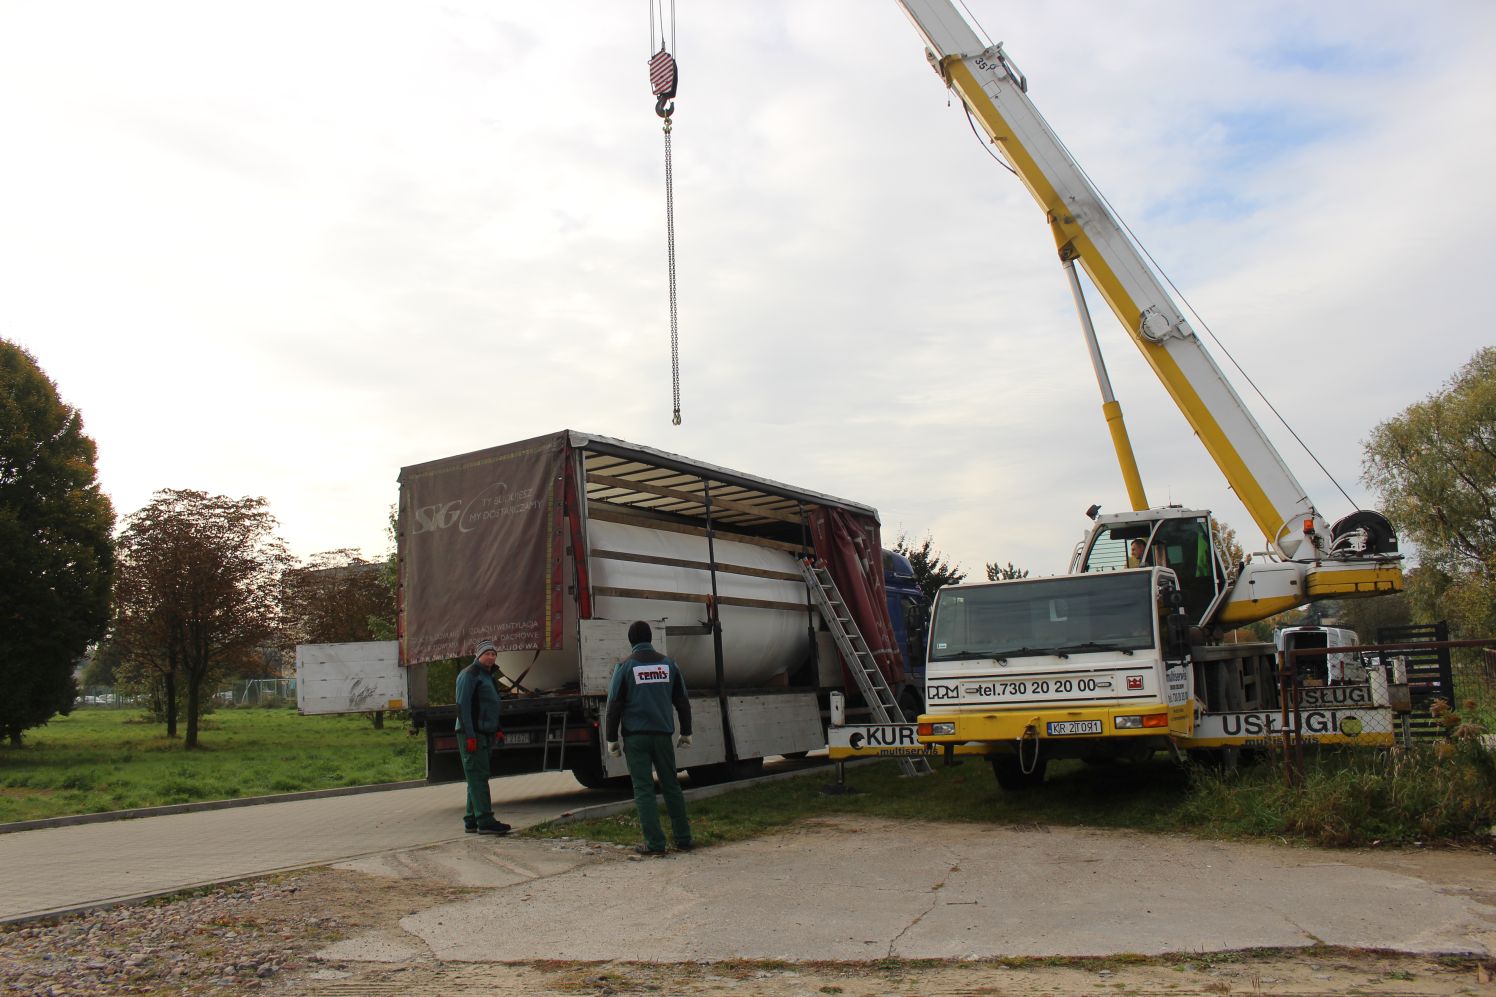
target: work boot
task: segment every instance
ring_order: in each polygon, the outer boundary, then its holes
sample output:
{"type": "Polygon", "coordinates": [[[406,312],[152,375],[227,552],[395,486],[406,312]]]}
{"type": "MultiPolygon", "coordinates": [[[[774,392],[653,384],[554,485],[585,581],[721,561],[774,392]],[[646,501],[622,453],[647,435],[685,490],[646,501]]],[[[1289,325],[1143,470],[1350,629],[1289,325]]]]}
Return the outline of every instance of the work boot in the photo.
{"type": "Polygon", "coordinates": [[[498,821],[488,824],[479,824],[476,829],[477,833],[481,834],[498,835],[502,836],[508,834],[512,829],[509,824],[498,821]]]}
{"type": "Polygon", "coordinates": [[[687,840],[683,842],[677,841],[674,846],[677,851],[686,852],[692,851],[694,847],[694,842],[690,840],[687,840]]]}
{"type": "Polygon", "coordinates": [[[646,844],[635,845],[634,850],[638,855],[656,857],[663,856],[667,853],[665,849],[656,850],[651,848],[646,844]]]}

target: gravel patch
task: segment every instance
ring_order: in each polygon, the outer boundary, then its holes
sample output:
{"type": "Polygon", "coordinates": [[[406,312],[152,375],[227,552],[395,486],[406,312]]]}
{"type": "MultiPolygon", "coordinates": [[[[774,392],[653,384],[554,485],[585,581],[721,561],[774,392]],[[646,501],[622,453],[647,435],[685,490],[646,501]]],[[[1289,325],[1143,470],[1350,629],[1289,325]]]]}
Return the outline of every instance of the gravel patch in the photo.
{"type": "Polygon", "coordinates": [[[303,969],[307,961],[299,953],[311,943],[337,937],[342,927],[338,919],[307,911],[299,917],[285,917],[302,888],[293,882],[258,881],[190,897],[85,913],[55,921],[8,927],[0,936],[0,991],[25,995],[239,992],[261,988],[286,971],[303,969]]]}
{"type": "Polygon", "coordinates": [[[25,995],[148,994],[175,995],[284,991],[291,982],[333,968],[312,959],[310,954],[356,931],[388,924],[431,903],[465,896],[466,890],[316,869],[46,921],[0,927],[0,993],[25,995]]]}

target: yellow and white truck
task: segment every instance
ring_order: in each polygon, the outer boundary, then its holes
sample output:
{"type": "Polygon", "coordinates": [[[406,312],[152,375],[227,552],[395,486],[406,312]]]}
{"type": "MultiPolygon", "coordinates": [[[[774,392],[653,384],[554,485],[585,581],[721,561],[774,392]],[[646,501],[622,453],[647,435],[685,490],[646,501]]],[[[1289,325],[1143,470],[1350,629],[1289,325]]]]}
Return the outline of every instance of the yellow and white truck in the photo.
{"type": "Polygon", "coordinates": [[[1076,550],[1068,576],[944,588],[933,606],[920,741],[945,747],[986,745],[1004,787],[1037,783],[1049,757],[1123,757],[1156,749],[1251,745],[1295,722],[1302,734],[1326,740],[1357,740],[1384,719],[1359,714],[1384,709],[1368,683],[1357,694],[1280,704],[1272,644],[1220,644],[1220,633],[1315,600],[1383,595],[1403,588],[1397,539],[1385,516],[1359,509],[1331,524],[1320,512],[1210,355],[1143,252],[1029,99],[1027,80],[1001,45],[984,42],[950,0],[898,0],[925,41],[928,60],[1043,209],[1078,311],[1132,510],[1104,515],[1091,508],[1092,527],[1076,550]],[[1259,527],[1269,549],[1245,563],[1227,564],[1209,511],[1149,505],[1093,329],[1078,271],[1082,269],[1136,344],[1259,527]]]}

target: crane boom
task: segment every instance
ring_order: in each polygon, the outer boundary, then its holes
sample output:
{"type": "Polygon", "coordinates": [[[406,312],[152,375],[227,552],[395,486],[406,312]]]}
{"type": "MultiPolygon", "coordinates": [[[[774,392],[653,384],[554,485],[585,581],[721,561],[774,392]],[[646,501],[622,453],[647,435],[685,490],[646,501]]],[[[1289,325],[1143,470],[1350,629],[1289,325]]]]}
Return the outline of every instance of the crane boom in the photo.
{"type": "Polygon", "coordinates": [[[1330,528],[1152,270],[1026,94],[1026,81],[999,45],[988,47],[947,0],[899,0],[930,48],[936,68],[967,105],[1047,215],[1061,258],[1079,263],[1137,345],[1263,533],[1286,558],[1313,554],[1303,550],[1305,521],[1312,521],[1313,547],[1329,551],[1330,528]]]}
{"type": "MultiPolygon", "coordinates": [[[[1402,588],[1395,533],[1379,512],[1358,511],[1330,526],[1209,353],[1145,257],[1027,95],[1027,81],[1000,45],[986,45],[950,0],[897,0],[926,42],[929,60],[948,86],[955,91],[1047,215],[1062,264],[1080,264],[1131,337],[1278,556],[1307,567],[1293,587],[1299,599],[1392,592],[1402,588]]],[[[1125,476],[1129,459],[1118,445],[1125,476]]],[[[1241,618],[1247,610],[1226,613],[1241,618]]]]}

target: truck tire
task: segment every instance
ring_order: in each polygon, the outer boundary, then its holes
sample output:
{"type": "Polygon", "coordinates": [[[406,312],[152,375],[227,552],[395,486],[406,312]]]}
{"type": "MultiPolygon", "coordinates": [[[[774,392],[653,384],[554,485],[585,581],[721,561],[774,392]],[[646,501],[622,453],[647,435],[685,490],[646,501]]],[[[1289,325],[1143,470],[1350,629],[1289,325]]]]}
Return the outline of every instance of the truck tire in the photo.
{"type": "Polygon", "coordinates": [[[924,696],[919,688],[911,684],[906,686],[899,697],[898,704],[906,722],[912,723],[916,721],[917,717],[925,712],[924,696]]]}
{"type": "Polygon", "coordinates": [[[1224,747],[1203,749],[1189,749],[1187,754],[1191,763],[1200,767],[1228,773],[1234,773],[1244,760],[1250,763],[1251,757],[1243,758],[1244,750],[1233,745],[1224,747]]]}
{"type": "Polygon", "coordinates": [[[582,786],[588,789],[610,789],[627,787],[631,782],[628,776],[609,777],[603,771],[601,759],[588,755],[570,768],[572,774],[582,786]]]}
{"type": "Polygon", "coordinates": [[[428,754],[426,781],[432,784],[440,784],[462,782],[465,776],[462,768],[460,756],[455,752],[433,753],[428,754]]]}
{"type": "Polygon", "coordinates": [[[710,785],[753,778],[761,773],[764,759],[759,757],[701,766],[693,766],[687,769],[692,783],[696,785],[710,785]]]}
{"type": "Polygon", "coordinates": [[[1024,773],[1017,756],[999,756],[991,759],[992,768],[999,786],[1006,791],[1017,791],[1039,787],[1044,781],[1047,764],[1047,759],[1041,758],[1036,761],[1031,772],[1024,773]]]}

